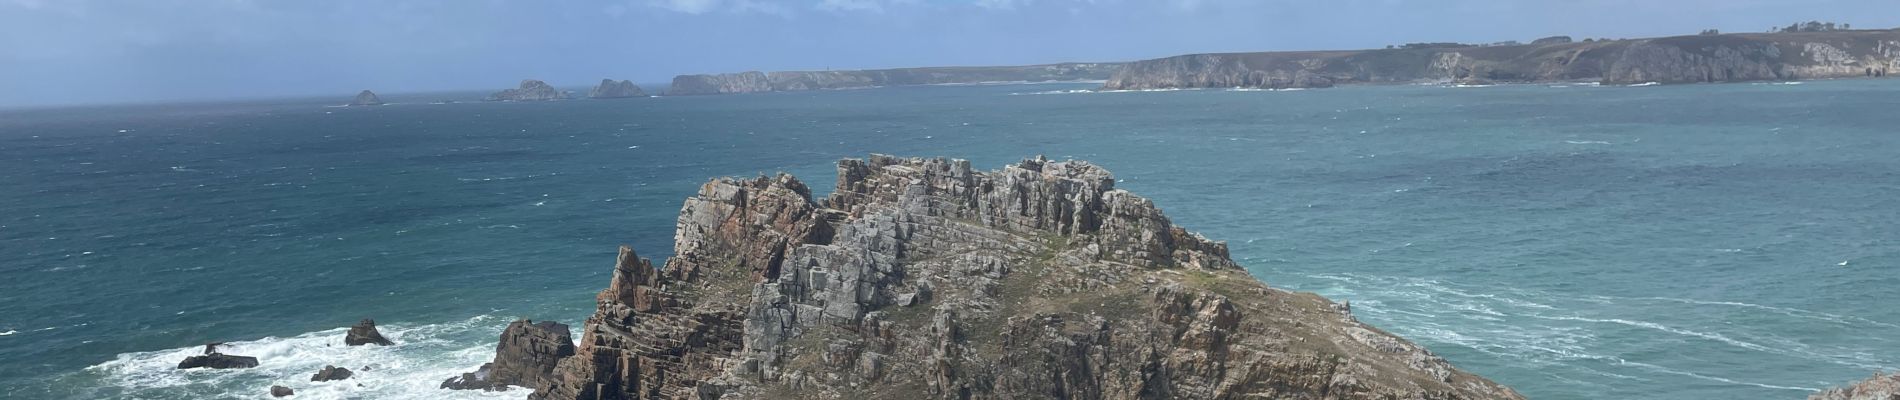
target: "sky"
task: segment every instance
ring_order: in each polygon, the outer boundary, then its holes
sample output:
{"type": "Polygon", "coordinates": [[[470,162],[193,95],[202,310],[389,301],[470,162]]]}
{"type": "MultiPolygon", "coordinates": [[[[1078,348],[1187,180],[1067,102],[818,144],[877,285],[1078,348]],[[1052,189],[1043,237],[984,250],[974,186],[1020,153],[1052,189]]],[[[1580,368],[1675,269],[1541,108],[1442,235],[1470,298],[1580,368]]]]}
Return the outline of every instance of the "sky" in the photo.
{"type": "Polygon", "coordinates": [[[967,65],[1017,65],[1072,61],[1123,61],[1207,52],[1376,48],[1406,42],[1492,42],[1558,35],[1627,38],[1692,34],[1707,28],[1749,33],[1806,20],[1837,21],[1861,27],[1900,27],[1900,0],[775,0],[0,0],[0,107],[322,96],[346,99],[362,88],[388,93],[503,89],[529,77],[563,87],[589,86],[603,78],[634,80],[650,91],[678,74],[784,70],[967,65]]]}

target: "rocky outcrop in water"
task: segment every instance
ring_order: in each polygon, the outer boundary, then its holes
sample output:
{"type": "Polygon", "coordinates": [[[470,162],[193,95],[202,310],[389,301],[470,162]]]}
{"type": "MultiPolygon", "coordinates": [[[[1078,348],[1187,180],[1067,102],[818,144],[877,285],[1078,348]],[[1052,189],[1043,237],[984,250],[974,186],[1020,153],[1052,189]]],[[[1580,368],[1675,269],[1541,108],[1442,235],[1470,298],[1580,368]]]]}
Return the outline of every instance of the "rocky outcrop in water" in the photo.
{"type": "Polygon", "coordinates": [[[1178,398],[1439,399],[1521,399],[1512,390],[1457,369],[1432,352],[1351,318],[1348,310],[1316,295],[1269,288],[1230,260],[1227,246],[1174,225],[1151,201],[1116,187],[1112,174],[1090,163],[1032,159],[995,171],[974,171],[966,160],[875,157],[840,161],[834,193],[816,201],[809,187],[791,176],[712,180],[684,204],[677,222],[673,256],[662,269],[623,246],[607,289],[597,295],[598,311],[586,321],[577,354],[561,360],[552,383],[534,392],[532,399],[750,399],[817,398],[991,399],[1034,398],[1159,399],[1178,398]]]}
{"type": "Polygon", "coordinates": [[[564,92],[558,90],[544,82],[532,79],[525,79],[520,82],[518,88],[508,89],[492,94],[484,100],[491,101],[546,101],[567,99],[568,95],[564,92]]]}
{"type": "Polygon", "coordinates": [[[270,389],[270,393],[272,397],[285,397],[294,395],[296,393],[292,389],[287,387],[274,385],[270,389]]]}
{"type": "Polygon", "coordinates": [[[555,368],[560,360],[576,353],[569,327],[552,321],[535,322],[528,320],[519,320],[510,324],[503,332],[498,343],[494,360],[481,366],[478,370],[445,381],[440,387],[445,389],[468,390],[505,390],[509,386],[541,388],[552,382],[555,368]]]}
{"type": "Polygon", "coordinates": [[[327,365],[313,375],[310,380],[314,382],[321,382],[348,379],[353,375],[352,371],[344,368],[327,365]]]}
{"type": "Polygon", "coordinates": [[[740,73],[676,76],[667,95],[695,95],[862,88],[892,86],[942,84],[960,84],[994,82],[1028,82],[1106,80],[1122,64],[1118,63],[1064,63],[1032,66],[908,68],[874,70],[747,72],[740,73]]]}
{"type": "Polygon", "coordinates": [[[363,90],[355,97],[349,105],[352,106],[369,106],[382,105],[384,104],[376,94],[368,90],[363,90]]]}
{"type": "Polygon", "coordinates": [[[226,369],[249,368],[257,367],[259,363],[258,359],[254,357],[233,355],[218,353],[209,353],[207,354],[187,357],[178,364],[176,369],[208,368],[215,369],[226,369]]]}
{"type": "Polygon", "coordinates": [[[1876,373],[1873,377],[1847,386],[1828,389],[1810,396],[1808,400],[1900,400],[1900,374],[1888,374],[1876,373]]]}
{"type": "Polygon", "coordinates": [[[1630,40],[1573,42],[1561,37],[1546,38],[1527,45],[1481,46],[1441,46],[1358,51],[1237,53],[1185,55],[1130,63],[1108,80],[1103,89],[1126,90],[1185,88],[1315,88],[1352,83],[1397,83],[1482,81],[1505,83],[1585,80],[1610,84],[1722,82],[1859,77],[1881,77],[1900,69],[1900,31],[1888,30],[1793,33],[1702,35],[1630,40]]]}
{"type": "Polygon", "coordinates": [[[346,345],[355,346],[370,344],[382,345],[383,346],[393,345],[394,343],[381,335],[377,329],[374,321],[370,319],[365,319],[352,326],[346,334],[345,341],[346,345]]]}
{"type": "Polygon", "coordinates": [[[626,80],[616,81],[609,79],[603,79],[600,84],[591,90],[589,94],[589,98],[600,99],[640,97],[645,97],[646,95],[642,89],[630,81],[626,80]]]}

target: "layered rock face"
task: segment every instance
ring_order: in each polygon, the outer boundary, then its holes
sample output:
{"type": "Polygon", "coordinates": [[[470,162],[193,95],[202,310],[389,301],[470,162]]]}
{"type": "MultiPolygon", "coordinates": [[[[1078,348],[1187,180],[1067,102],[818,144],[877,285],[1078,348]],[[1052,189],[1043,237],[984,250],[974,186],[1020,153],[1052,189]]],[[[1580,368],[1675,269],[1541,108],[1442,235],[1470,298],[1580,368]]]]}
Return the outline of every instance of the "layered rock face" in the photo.
{"type": "Polygon", "coordinates": [[[861,88],[889,86],[998,82],[1030,82],[1096,80],[1106,79],[1120,67],[1121,63],[1065,63],[1031,66],[907,68],[875,70],[750,72],[725,74],[683,75],[675,77],[668,95],[694,95],[861,88]]]}
{"type": "Polygon", "coordinates": [[[517,320],[506,327],[497,345],[494,361],[483,365],[477,371],[444,381],[440,388],[463,390],[505,390],[507,386],[534,388],[544,387],[553,381],[553,371],[560,360],[576,353],[569,326],[550,321],[534,322],[529,320],[517,320]]]}
{"type": "Polygon", "coordinates": [[[376,94],[368,90],[363,90],[355,97],[349,105],[352,106],[371,106],[384,104],[376,94]]]}
{"type": "Polygon", "coordinates": [[[1877,373],[1871,378],[1845,387],[1833,388],[1811,395],[1808,400],[1900,400],[1900,374],[1881,374],[1877,373]]]}
{"type": "Polygon", "coordinates": [[[1229,259],[1227,246],[1173,225],[1151,201],[1117,188],[1108,171],[1087,163],[1032,159],[991,172],[973,171],[966,160],[875,157],[840,161],[835,192],[816,202],[807,186],[791,176],[713,180],[687,201],[676,224],[675,255],[660,269],[623,246],[609,286],[597,296],[598,311],[587,320],[577,354],[560,360],[554,379],[531,399],[1023,398],[1149,399],[1187,398],[1428,399],[1521,399],[1508,388],[1458,370],[1429,351],[1355,320],[1347,309],[1318,296],[1268,288],[1229,259]]]}
{"type": "Polygon", "coordinates": [[[616,81],[609,79],[603,79],[600,84],[591,90],[589,94],[589,98],[599,99],[641,97],[647,96],[642,89],[630,81],[626,80],[616,81]]]}
{"type": "Polygon", "coordinates": [[[1793,33],[1705,35],[1632,40],[1577,42],[1547,38],[1527,45],[1314,52],[1235,53],[1186,55],[1131,63],[1108,80],[1103,89],[1124,90],[1179,88],[1315,88],[1350,83],[1599,81],[1607,84],[1721,82],[1859,77],[1882,77],[1900,69],[1900,30],[1793,33]]]}
{"type": "Polygon", "coordinates": [[[524,79],[516,89],[507,89],[490,95],[486,100],[491,101],[546,101],[568,99],[567,94],[554,88],[542,81],[531,79],[524,79]]]}

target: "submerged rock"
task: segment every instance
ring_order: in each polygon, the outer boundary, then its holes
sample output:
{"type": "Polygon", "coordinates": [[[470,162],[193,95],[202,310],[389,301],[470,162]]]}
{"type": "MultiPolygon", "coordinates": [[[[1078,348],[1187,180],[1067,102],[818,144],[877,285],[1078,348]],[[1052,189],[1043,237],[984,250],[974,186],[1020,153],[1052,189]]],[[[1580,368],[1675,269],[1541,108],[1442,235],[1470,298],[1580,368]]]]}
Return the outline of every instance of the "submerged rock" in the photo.
{"type": "Polygon", "coordinates": [[[622,246],[609,285],[597,297],[598,311],[587,320],[576,355],[561,359],[552,382],[529,396],[533,399],[768,398],[1103,398],[1520,399],[1508,388],[1456,369],[1428,350],[1353,319],[1321,296],[1270,289],[1230,259],[1227,246],[1174,225],[1151,201],[1118,188],[1111,173],[1088,162],[1030,159],[997,171],[974,171],[966,160],[875,157],[839,161],[836,188],[828,198],[814,201],[810,187],[790,176],[711,180],[684,204],[677,222],[673,256],[662,269],[622,246]]]}
{"type": "Polygon", "coordinates": [[[1888,374],[1876,373],[1873,377],[1847,386],[1828,389],[1810,396],[1808,400],[1900,400],[1900,374],[1888,374]]]}
{"type": "Polygon", "coordinates": [[[274,385],[270,389],[270,394],[274,397],[284,397],[291,396],[295,394],[293,390],[287,387],[274,385]]]}
{"type": "Polygon", "coordinates": [[[345,337],[345,343],[350,346],[356,346],[368,344],[374,344],[386,346],[395,344],[391,341],[383,337],[377,329],[372,319],[365,319],[350,328],[345,337]]]}
{"type": "Polygon", "coordinates": [[[530,320],[519,320],[510,324],[501,335],[493,362],[482,365],[477,371],[452,378],[442,384],[441,388],[464,390],[470,389],[503,390],[509,385],[533,388],[540,388],[552,381],[554,370],[560,360],[576,353],[569,326],[550,321],[534,322],[530,320]]]}
{"type": "Polygon", "coordinates": [[[336,367],[327,364],[323,369],[316,373],[311,377],[311,381],[317,382],[321,382],[348,379],[354,374],[346,368],[336,367]]]}
{"type": "Polygon", "coordinates": [[[618,98],[641,97],[647,96],[642,89],[630,81],[626,80],[616,81],[609,79],[603,79],[600,84],[591,90],[589,94],[589,98],[599,99],[618,98]]]}
{"type": "Polygon", "coordinates": [[[568,95],[564,92],[556,89],[544,82],[532,79],[524,79],[519,84],[518,88],[504,90],[490,95],[486,100],[491,101],[543,101],[567,99],[568,95]]]}
{"type": "Polygon", "coordinates": [[[259,365],[258,359],[254,357],[233,355],[218,353],[210,353],[202,355],[191,356],[182,361],[177,365],[177,369],[207,368],[218,369],[253,368],[259,365]]]}
{"type": "Polygon", "coordinates": [[[352,106],[367,106],[382,105],[384,104],[377,95],[369,90],[363,90],[357,95],[349,105],[352,106]]]}

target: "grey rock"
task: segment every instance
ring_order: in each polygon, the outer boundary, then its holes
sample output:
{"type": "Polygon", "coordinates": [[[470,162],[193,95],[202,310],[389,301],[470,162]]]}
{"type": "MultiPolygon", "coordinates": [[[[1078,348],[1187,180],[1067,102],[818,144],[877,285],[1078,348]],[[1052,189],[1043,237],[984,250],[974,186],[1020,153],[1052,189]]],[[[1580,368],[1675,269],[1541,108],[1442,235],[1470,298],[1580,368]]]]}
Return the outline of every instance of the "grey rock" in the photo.
{"type": "Polygon", "coordinates": [[[369,106],[382,105],[384,104],[376,94],[368,90],[363,90],[355,97],[349,105],[352,106],[369,106]]]}
{"type": "Polygon", "coordinates": [[[1847,386],[1832,388],[1811,395],[1808,400],[1900,400],[1900,374],[1894,374],[1876,373],[1873,377],[1847,386]]]}
{"type": "Polygon", "coordinates": [[[491,101],[543,101],[560,100],[569,98],[567,93],[556,89],[544,82],[532,79],[523,79],[516,88],[503,90],[490,95],[486,100],[491,101]]]}
{"type": "Polygon", "coordinates": [[[285,397],[295,395],[294,391],[290,388],[282,386],[273,385],[270,389],[270,393],[272,397],[285,397]]]}
{"type": "Polygon", "coordinates": [[[382,345],[383,346],[394,345],[393,341],[383,337],[377,329],[375,323],[372,319],[365,319],[352,326],[346,334],[345,341],[346,345],[355,346],[370,344],[382,345]]]}
{"type": "Polygon", "coordinates": [[[617,81],[609,79],[603,79],[601,83],[592,89],[589,94],[589,98],[600,99],[640,97],[646,97],[645,92],[639,87],[630,81],[625,80],[617,81]]]}
{"type": "Polygon", "coordinates": [[[205,355],[190,356],[180,362],[176,368],[181,369],[203,368],[220,369],[253,368],[259,365],[258,359],[254,357],[233,355],[218,353],[210,353],[205,355]]]}
{"type": "Polygon", "coordinates": [[[327,365],[311,377],[311,381],[316,382],[321,382],[348,379],[354,374],[346,368],[336,367],[331,365],[327,365]]]}
{"type": "Polygon", "coordinates": [[[555,369],[561,359],[574,355],[576,351],[568,326],[550,321],[534,322],[526,319],[513,322],[502,333],[498,342],[494,362],[483,364],[477,371],[452,378],[442,384],[441,388],[464,390],[472,389],[495,390],[504,390],[510,385],[531,388],[541,388],[552,382],[555,369]]]}

